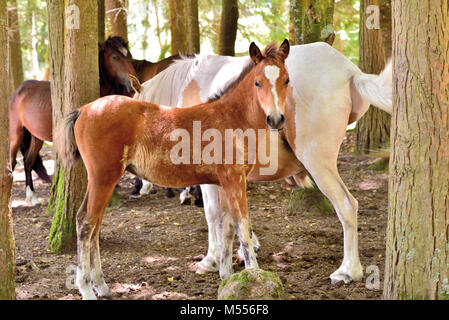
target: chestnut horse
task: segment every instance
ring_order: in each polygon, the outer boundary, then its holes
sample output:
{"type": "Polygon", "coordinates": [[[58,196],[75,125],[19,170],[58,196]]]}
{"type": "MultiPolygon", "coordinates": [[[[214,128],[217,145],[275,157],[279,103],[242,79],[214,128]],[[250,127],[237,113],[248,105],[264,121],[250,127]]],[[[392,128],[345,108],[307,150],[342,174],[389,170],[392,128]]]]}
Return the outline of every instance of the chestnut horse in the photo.
{"type": "MultiPolygon", "coordinates": [[[[362,73],[360,69],[335,49],[324,43],[314,43],[305,45],[293,46],[286,62],[291,79],[293,89],[291,105],[287,104],[287,122],[284,131],[285,139],[296,156],[304,166],[307,171],[295,176],[295,182],[300,186],[311,186],[310,174],[320,189],[332,203],[343,227],[344,235],[344,256],[340,267],[330,276],[332,283],[358,281],[363,278],[363,269],[359,259],[357,228],[357,216],[358,204],[340,177],[337,167],[337,160],[340,147],[346,134],[347,125],[361,118],[372,104],[390,113],[392,109],[392,71],[391,64],[379,75],[370,75],[362,73]]],[[[222,91],[241,71],[247,63],[248,57],[229,57],[210,55],[198,55],[193,59],[185,59],[176,63],[143,85],[139,96],[140,100],[177,107],[194,105],[206,101],[222,91]]],[[[217,272],[221,267],[220,253],[227,244],[222,242],[220,236],[220,219],[221,212],[218,187],[214,185],[201,186],[204,199],[204,205],[209,231],[209,248],[206,256],[199,264],[199,270],[217,272]]],[[[270,181],[268,176],[264,180],[270,181]]]]}
{"type": "MultiPolygon", "coordinates": [[[[35,205],[39,203],[34,191],[31,170],[34,169],[40,177],[49,182],[50,180],[42,163],[39,153],[44,141],[52,141],[52,112],[50,82],[31,80],[23,82],[14,93],[10,101],[10,132],[11,142],[10,151],[11,167],[13,171],[16,164],[16,158],[19,146],[24,157],[24,163],[26,179],[26,200],[35,205]]],[[[99,45],[100,91],[102,96],[114,94],[120,94],[130,96],[134,94],[130,80],[129,75],[137,76],[131,63],[127,57],[128,51],[124,41],[119,37],[110,37],[106,42],[99,45]]]]}
{"type": "MultiPolygon", "coordinates": [[[[70,165],[80,155],[88,171],[88,190],[77,215],[78,253],[77,285],[84,299],[96,299],[93,287],[100,296],[110,296],[111,292],[105,282],[101,269],[99,247],[99,233],[104,212],[115,186],[126,170],[164,187],[182,187],[200,184],[216,184],[220,186],[232,219],[223,222],[223,238],[234,238],[234,224],[243,249],[246,268],[258,268],[250,231],[250,221],[246,198],[246,180],[255,170],[260,174],[277,174],[279,179],[285,178],[287,173],[300,169],[300,165],[293,155],[288,159],[278,159],[277,149],[285,147],[278,136],[286,121],[284,114],[290,77],[284,64],[290,49],[289,43],[286,39],[279,49],[274,45],[268,46],[263,54],[253,42],[250,47],[251,60],[238,79],[218,100],[188,108],[170,108],[117,96],[105,97],[87,105],[68,115],[57,136],[56,146],[65,164],[70,165]],[[283,170],[277,171],[277,161],[283,161],[283,170]],[[251,150],[257,150],[257,156],[251,150]],[[226,137],[225,141],[219,137],[226,137]]],[[[233,273],[232,268],[219,270],[223,279],[233,273]]],[[[232,259],[231,248],[221,256],[225,260],[232,259]]]]}

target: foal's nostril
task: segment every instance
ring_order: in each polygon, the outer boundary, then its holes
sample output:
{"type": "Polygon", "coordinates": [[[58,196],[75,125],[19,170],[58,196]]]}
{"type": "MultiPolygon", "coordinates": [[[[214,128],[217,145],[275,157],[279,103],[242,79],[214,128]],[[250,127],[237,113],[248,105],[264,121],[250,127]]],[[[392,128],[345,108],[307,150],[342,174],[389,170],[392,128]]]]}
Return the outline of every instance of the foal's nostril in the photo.
{"type": "Polygon", "coordinates": [[[281,115],[281,119],[280,124],[283,125],[284,125],[286,120],[284,115],[281,115]]]}
{"type": "Polygon", "coordinates": [[[280,130],[282,129],[284,125],[286,120],[284,115],[280,115],[279,117],[274,117],[271,115],[267,117],[267,123],[270,128],[274,130],[280,130]]]}
{"type": "Polygon", "coordinates": [[[272,120],[271,116],[267,116],[266,122],[270,128],[271,126],[272,128],[272,120]]]}

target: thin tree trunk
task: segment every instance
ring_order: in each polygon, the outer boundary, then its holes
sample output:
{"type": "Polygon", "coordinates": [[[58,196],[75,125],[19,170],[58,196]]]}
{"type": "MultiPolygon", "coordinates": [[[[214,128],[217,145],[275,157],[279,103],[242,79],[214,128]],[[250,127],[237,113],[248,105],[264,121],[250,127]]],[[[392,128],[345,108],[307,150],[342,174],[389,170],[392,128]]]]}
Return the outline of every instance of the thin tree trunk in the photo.
{"type": "Polygon", "coordinates": [[[382,32],[383,43],[385,55],[386,59],[390,59],[392,55],[392,13],[391,6],[392,0],[382,0],[381,2],[380,13],[381,21],[380,21],[382,32]]]}
{"type": "Polygon", "coordinates": [[[105,9],[106,11],[105,4],[105,0],[98,0],[98,41],[100,42],[104,42],[106,38],[106,26],[105,22],[106,16],[105,9]]]}
{"type": "MultiPolygon", "coordinates": [[[[370,6],[376,6],[380,9],[381,0],[362,0],[360,11],[360,50],[359,67],[364,73],[377,74],[381,72],[385,66],[385,56],[383,44],[382,31],[372,24],[372,20],[368,18],[375,13],[370,11],[366,13],[370,6]]],[[[376,108],[371,107],[362,119],[357,123],[356,152],[362,154],[369,153],[370,151],[378,149],[383,146],[389,141],[391,117],[387,113],[376,108]]]]}
{"type": "Polygon", "coordinates": [[[239,14],[238,0],[222,0],[222,5],[221,20],[219,28],[218,47],[220,55],[227,56],[235,56],[235,44],[237,35],[239,14]]]}
{"type": "Polygon", "coordinates": [[[118,36],[122,37],[126,41],[128,41],[127,21],[128,11],[128,0],[105,0],[106,16],[106,36],[118,36]]]}
{"type": "Polygon", "coordinates": [[[394,54],[394,108],[391,132],[392,158],[390,163],[389,212],[387,234],[386,266],[384,292],[384,297],[388,299],[449,299],[449,291],[449,165],[449,89],[448,85],[449,55],[449,21],[447,0],[420,1],[397,0],[393,2],[394,30],[393,50],[394,54]]]}
{"type": "MultiPolygon", "coordinates": [[[[79,30],[70,28],[65,30],[65,36],[62,46],[64,50],[64,56],[52,55],[52,67],[63,61],[64,81],[58,86],[63,88],[63,97],[57,96],[54,102],[58,103],[62,100],[62,104],[54,104],[54,128],[60,123],[64,115],[98,98],[100,94],[99,81],[98,50],[98,21],[97,2],[88,0],[78,0],[77,5],[81,13],[79,30]]],[[[87,183],[87,177],[83,163],[79,162],[71,167],[62,167],[58,159],[57,170],[55,175],[49,207],[54,213],[49,239],[51,251],[59,253],[75,245],[76,235],[76,214],[85,194],[87,183]]],[[[51,8],[56,12],[51,14],[49,23],[52,29],[63,23],[64,9],[53,0],[47,0],[52,4],[51,8]]],[[[55,47],[62,44],[53,42],[51,52],[55,54],[55,47]]],[[[64,2],[66,8],[72,4],[68,0],[64,2]]],[[[53,77],[58,70],[52,69],[53,77]]],[[[61,34],[56,40],[61,41],[61,34]]]]}
{"type": "Polygon", "coordinates": [[[17,0],[9,0],[8,17],[8,24],[9,46],[9,52],[10,72],[11,84],[10,89],[12,93],[18,86],[22,83],[24,78],[23,71],[21,41],[19,26],[18,13],[17,0]]]}
{"type": "Polygon", "coordinates": [[[170,16],[171,45],[171,51],[172,55],[180,54],[187,54],[189,51],[189,46],[187,37],[186,32],[187,28],[186,9],[186,0],[169,0],[170,16]]]}
{"type": "Polygon", "coordinates": [[[322,41],[327,42],[332,45],[335,39],[333,20],[335,4],[335,0],[291,0],[291,16],[293,27],[293,33],[294,37],[293,42],[296,44],[304,44],[322,41]]]}
{"type": "Polygon", "coordinates": [[[8,60],[7,9],[5,0],[0,0],[0,62],[0,94],[0,132],[0,300],[10,300],[15,299],[15,285],[14,281],[15,273],[15,255],[12,218],[10,201],[12,180],[12,176],[9,157],[9,115],[8,111],[9,91],[9,65],[8,60]]]}
{"type": "Polygon", "coordinates": [[[187,0],[186,11],[187,9],[187,30],[188,38],[189,54],[193,54],[200,53],[200,32],[199,23],[198,4],[198,0],[187,0]]]}

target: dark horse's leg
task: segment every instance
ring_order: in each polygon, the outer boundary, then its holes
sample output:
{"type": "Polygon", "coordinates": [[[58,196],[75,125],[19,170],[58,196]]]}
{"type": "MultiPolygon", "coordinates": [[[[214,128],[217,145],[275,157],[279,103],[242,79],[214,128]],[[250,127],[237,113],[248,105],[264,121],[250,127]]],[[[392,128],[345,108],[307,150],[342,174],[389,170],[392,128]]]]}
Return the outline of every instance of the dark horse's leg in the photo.
{"type": "Polygon", "coordinates": [[[34,205],[36,205],[40,203],[37,197],[36,197],[32,179],[32,169],[35,163],[36,158],[43,145],[43,141],[31,135],[31,141],[30,146],[24,157],[24,163],[26,182],[26,200],[29,201],[34,205]]]}
{"type": "Polygon", "coordinates": [[[134,187],[131,194],[132,197],[136,197],[140,195],[140,191],[143,185],[142,180],[139,178],[137,177],[135,178],[134,187]]]}
{"type": "MultiPolygon", "coordinates": [[[[40,178],[44,181],[48,183],[49,183],[53,182],[48,174],[41,157],[39,154],[37,154],[33,165],[32,168],[40,178]]],[[[25,157],[30,147],[31,143],[31,133],[27,130],[25,129],[23,140],[20,146],[20,150],[24,158],[24,163],[25,161],[25,157]]]]}
{"type": "Polygon", "coordinates": [[[175,197],[175,193],[174,193],[172,188],[167,188],[166,191],[167,189],[166,194],[166,198],[171,198],[175,197]]]}
{"type": "Polygon", "coordinates": [[[202,194],[200,186],[195,186],[192,191],[194,196],[195,200],[194,202],[195,206],[199,207],[203,207],[204,206],[203,201],[202,194]]]}

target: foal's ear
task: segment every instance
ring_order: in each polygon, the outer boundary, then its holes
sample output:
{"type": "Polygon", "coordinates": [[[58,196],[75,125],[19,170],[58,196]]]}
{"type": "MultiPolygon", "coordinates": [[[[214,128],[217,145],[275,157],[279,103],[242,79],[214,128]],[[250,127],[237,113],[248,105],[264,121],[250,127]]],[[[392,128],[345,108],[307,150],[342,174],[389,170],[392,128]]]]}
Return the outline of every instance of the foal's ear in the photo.
{"type": "Polygon", "coordinates": [[[98,48],[100,52],[104,50],[105,48],[105,44],[103,43],[98,43],[98,48]]]}
{"type": "Polygon", "coordinates": [[[285,39],[281,46],[280,47],[277,54],[284,62],[288,57],[290,52],[290,44],[288,39],[285,39]]]}
{"type": "Polygon", "coordinates": [[[249,49],[251,60],[256,64],[260,63],[262,61],[263,57],[262,53],[258,46],[253,42],[252,42],[249,49]]]}

